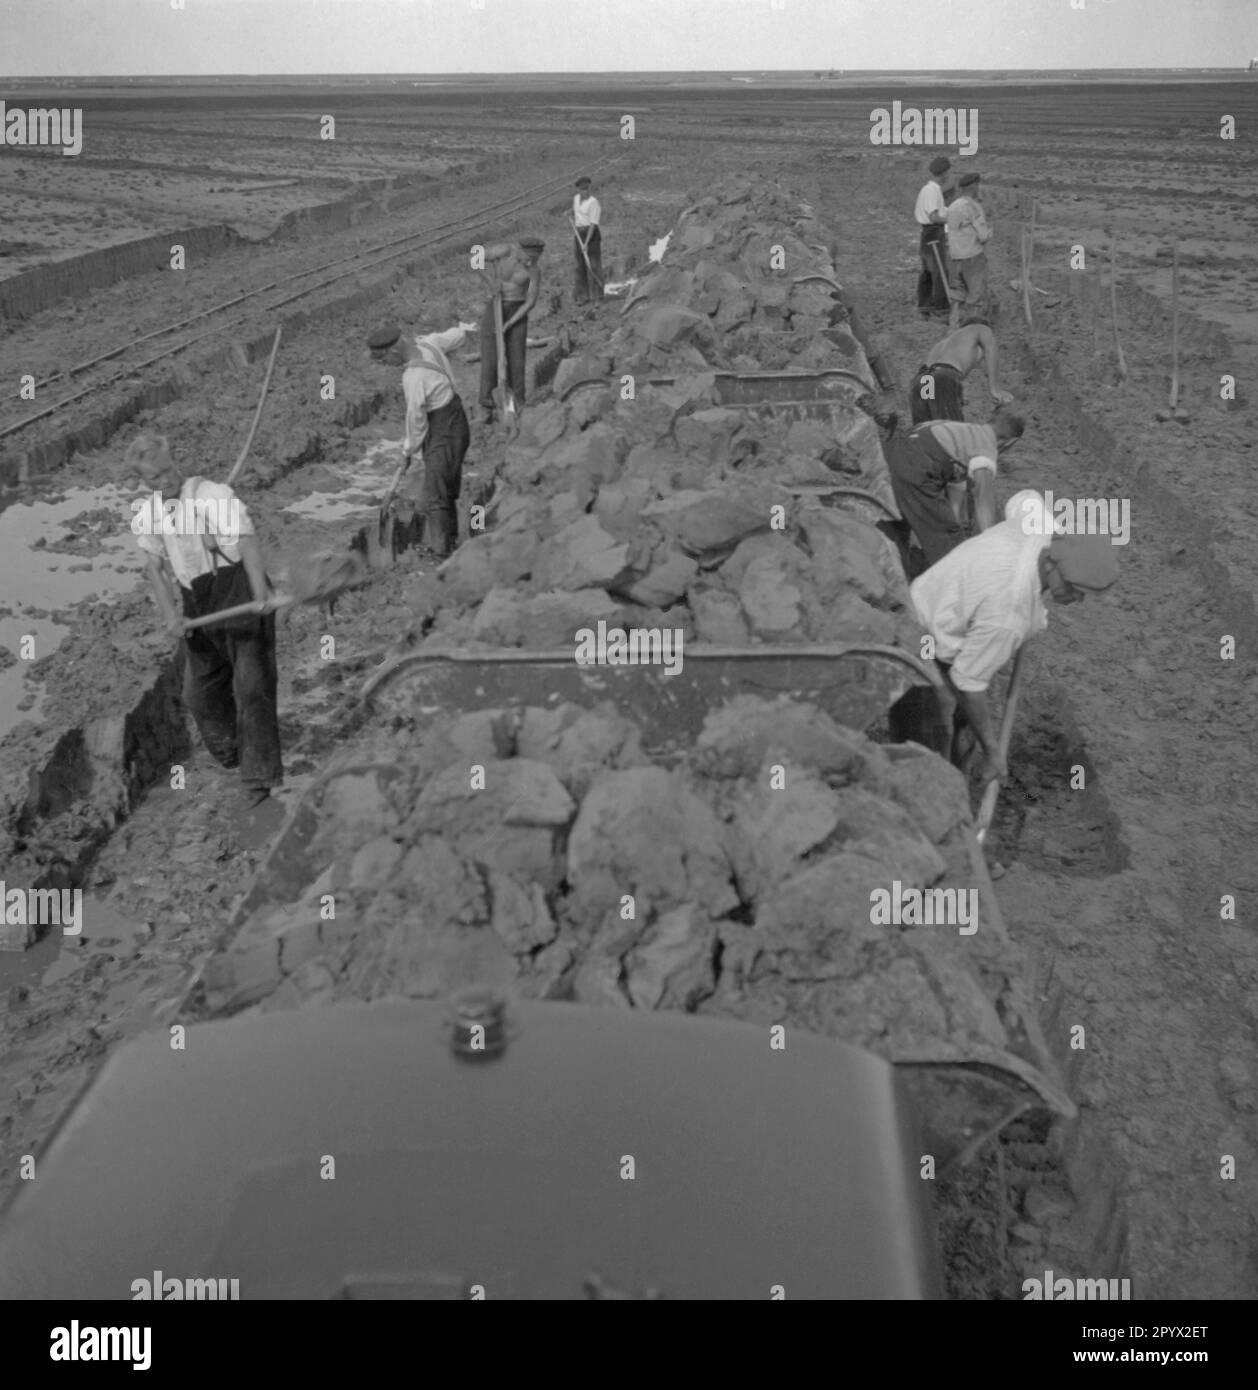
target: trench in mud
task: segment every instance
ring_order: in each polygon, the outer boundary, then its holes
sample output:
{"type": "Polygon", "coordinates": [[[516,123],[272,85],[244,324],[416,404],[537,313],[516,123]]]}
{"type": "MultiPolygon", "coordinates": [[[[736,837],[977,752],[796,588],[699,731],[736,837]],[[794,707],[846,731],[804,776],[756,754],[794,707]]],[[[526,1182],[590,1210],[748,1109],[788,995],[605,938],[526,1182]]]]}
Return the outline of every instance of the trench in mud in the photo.
{"type": "MultiPolygon", "coordinates": [[[[22,639],[33,636],[35,658],[48,657],[71,632],[75,609],[88,602],[110,602],[142,585],[144,563],[129,529],[134,493],[115,483],[94,487],[39,487],[0,495],[0,651],[13,659],[0,672],[0,736],[7,736],[25,721],[40,721],[43,686],[29,661],[18,657],[22,639]]],[[[133,952],[148,936],[148,928],[115,912],[102,897],[84,891],[80,934],[69,935],[53,924],[25,951],[0,951],[0,995],[18,1006],[37,985],[50,986],[81,971],[85,976],[133,952]]],[[[331,527],[344,539],[344,527],[373,519],[400,457],[400,442],[384,439],[370,446],[351,464],[319,470],[307,494],[275,509],[280,514],[331,527]]],[[[331,731],[321,740],[306,708],[299,717],[281,715],[281,738],[289,749],[302,737],[305,748],[286,761],[286,799],[295,796],[318,768],[315,758],[328,752],[337,740],[331,731]]],[[[304,670],[295,672],[294,691],[307,704],[314,681],[304,670]]],[[[161,797],[166,789],[160,781],[143,791],[141,805],[161,797]]],[[[117,831],[98,845],[92,864],[110,849],[117,831]]],[[[273,567],[272,578],[282,588],[283,566],[273,567]]],[[[125,1008],[126,1000],[110,998],[110,1008],[125,1008]]],[[[176,689],[167,692],[175,716],[176,689]]]]}
{"type": "Polygon", "coordinates": [[[1002,789],[993,820],[991,840],[1007,858],[1016,858],[1035,870],[1051,873],[1066,873],[1075,878],[1104,878],[1128,868],[1129,853],[1122,839],[1120,822],[1095,778],[1069,697],[1062,688],[1040,682],[1022,697],[1008,758],[1011,779],[1002,789]],[[1084,786],[1072,789],[1072,772],[1076,768],[1082,769],[1084,786]]]}

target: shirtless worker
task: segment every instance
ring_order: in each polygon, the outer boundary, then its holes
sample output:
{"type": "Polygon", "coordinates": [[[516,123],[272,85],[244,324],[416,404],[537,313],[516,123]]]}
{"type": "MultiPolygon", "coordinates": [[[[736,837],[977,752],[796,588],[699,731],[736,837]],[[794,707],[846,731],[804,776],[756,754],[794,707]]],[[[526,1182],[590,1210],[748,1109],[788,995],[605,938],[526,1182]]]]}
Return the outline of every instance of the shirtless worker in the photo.
{"type": "MultiPolygon", "coordinates": [[[[501,293],[508,385],[518,409],[524,404],[528,314],[536,304],[541,282],[539,263],[545,242],[534,236],[527,236],[514,243],[499,243],[484,248],[489,277],[501,293]]],[[[482,314],[480,337],[481,369],[479,400],[484,423],[494,419],[494,390],[498,386],[497,347],[493,295],[482,314]]]]}
{"type": "Polygon", "coordinates": [[[928,421],[894,437],[884,446],[895,499],[905,521],[897,528],[902,557],[909,579],[937,562],[967,538],[968,528],[963,519],[966,495],[972,488],[974,516],[980,533],[996,523],[995,481],[998,456],[1012,447],[1024,432],[1025,420],[1002,407],[990,425],[948,421],[928,421]],[[906,533],[910,528],[926,558],[924,567],[913,562],[906,533]]]}
{"type": "Polygon", "coordinates": [[[143,529],[133,517],[132,529],[147,560],[147,575],[169,635],[181,639],[186,657],[183,697],[209,753],[225,768],[239,768],[247,810],[262,806],[283,778],[277,711],[277,681],[274,601],[257,537],[247,511],[229,486],[186,473],[173,462],[165,436],[143,433],[133,441],[126,453],[126,466],[169,505],[177,500],[184,505],[171,511],[172,525],[143,529]],[[185,632],[184,620],[253,601],[257,614],[185,632]]]}
{"type": "Polygon", "coordinates": [[[402,384],[406,405],[406,434],[403,444],[404,458],[408,468],[416,455],[423,457],[423,483],[418,508],[425,521],[424,541],[441,558],[449,557],[457,544],[458,530],[456,506],[461,487],[463,462],[469,446],[470,433],[466,414],[453,377],[453,370],[447,354],[461,346],[476,327],[475,323],[460,323],[442,332],[406,335],[393,323],[380,329],[367,339],[374,360],[403,368],[402,384]]]}
{"type": "Polygon", "coordinates": [[[912,422],[917,424],[930,420],[963,420],[963,381],[982,359],[985,367],[991,398],[998,406],[1012,404],[1013,396],[997,387],[997,346],[994,333],[985,319],[975,315],[934,345],[910,385],[909,394],[912,422]]]}

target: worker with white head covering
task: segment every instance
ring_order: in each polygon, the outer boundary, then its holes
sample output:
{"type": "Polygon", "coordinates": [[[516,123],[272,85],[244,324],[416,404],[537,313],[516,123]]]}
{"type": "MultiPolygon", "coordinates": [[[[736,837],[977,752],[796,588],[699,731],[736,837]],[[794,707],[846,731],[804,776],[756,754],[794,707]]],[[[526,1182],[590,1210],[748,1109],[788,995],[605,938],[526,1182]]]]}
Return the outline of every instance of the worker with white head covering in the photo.
{"type": "Polygon", "coordinates": [[[1038,492],[1024,489],[1006,503],[1004,520],[954,548],[911,583],[910,592],[920,622],[934,641],[934,657],[945,684],[943,723],[927,718],[921,697],[912,692],[892,712],[893,737],[913,738],[961,760],[957,732],[969,725],[982,751],[984,780],[1008,776],[988,709],[987,691],[992,679],[1027,639],[1047,627],[1046,594],[1057,604],[1071,604],[1110,587],[1119,575],[1109,535],[1057,535],[1044,512],[1044,499],[1038,492]]]}

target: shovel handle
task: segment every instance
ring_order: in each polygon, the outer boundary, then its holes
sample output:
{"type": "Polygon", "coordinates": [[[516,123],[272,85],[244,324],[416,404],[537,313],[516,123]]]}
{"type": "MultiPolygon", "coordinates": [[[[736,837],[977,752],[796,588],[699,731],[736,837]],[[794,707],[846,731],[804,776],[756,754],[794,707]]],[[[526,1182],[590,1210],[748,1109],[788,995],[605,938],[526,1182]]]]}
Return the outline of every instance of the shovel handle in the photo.
{"type": "MultiPolygon", "coordinates": [[[[257,602],[252,602],[234,606],[190,620],[185,620],[183,625],[185,631],[201,628],[234,618],[250,615],[259,615],[257,602]]],[[[296,601],[293,596],[276,596],[268,611],[274,611],[287,606],[296,601]]]]}
{"type": "Polygon", "coordinates": [[[939,252],[937,241],[932,241],[930,245],[950,304],[958,302],[961,297],[955,294],[951,286],[939,252]]]}
{"type": "MultiPolygon", "coordinates": [[[[1004,710],[999,738],[999,750],[1002,760],[1007,759],[1023,670],[1023,659],[1027,645],[1025,641],[1016,654],[1004,710]]],[[[993,817],[1000,786],[998,779],[991,779],[985,789],[976,826],[976,839],[982,844],[993,817]]]]}
{"type": "Polygon", "coordinates": [[[397,492],[403,477],[409,468],[413,460],[413,456],[406,455],[394,476],[388,492],[381,507],[382,512],[388,508],[397,492]]]}

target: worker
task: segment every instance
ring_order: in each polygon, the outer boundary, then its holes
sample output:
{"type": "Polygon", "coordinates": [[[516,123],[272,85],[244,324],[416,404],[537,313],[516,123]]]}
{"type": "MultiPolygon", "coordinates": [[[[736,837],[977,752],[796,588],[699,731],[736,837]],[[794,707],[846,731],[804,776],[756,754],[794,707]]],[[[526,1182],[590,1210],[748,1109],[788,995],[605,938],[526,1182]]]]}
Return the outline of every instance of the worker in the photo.
{"type": "Polygon", "coordinates": [[[988,270],[985,246],[992,234],[978,197],[980,174],[971,170],[958,179],[959,195],[947,209],[946,222],[952,296],[950,328],[959,328],[962,313],[987,317],[988,270]]]}
{"type": "Polygon", "coordinates": [[[997,346],[994,333],[985,318],[977,316],[963,320],[961,326],[934,345],[910,385],[909,396],[913,424],[934,420],[963,420],[963,381],[982,359],[992,399],[998,406],[1012,404],[1013,396],[997,387],[997,346]]]}
{"type": "MultiPolygon", "coordinates": [[[[501,295],[508,385],[518,407],[524,404],[528,315],[536,303],[541,283],[539,264],[545,242],[534,236],[527,236],[517,242],[490,245],[484,250],[485,261],[494,267],[490,276],[501,295]]],[[[494,390],[498,386],[497,345],[493,297],[491,296],[482,315],[480,340],[481,370],[479,404],[486,424],[494,419],[494,390]]]]}
{"type": "Polygon", "coordinates": [[[909,577],[939,560],[967,537],[967,499],[972,499],[973,514],[979,530],[985,530],[997,521],[994,483],[998,456],[1011,448],[1024,433],[1025,421],[1003,407],[988,425],[949,421],[930,421],[914,426],[906,434],[894,436],[885,446],[894,495],[904,520],[900,533],[901,551],[909,577]],[[909,555],[909,529],[924,555],[924,564],[919,564],[909,555]]]}
{"type": "Polygon", "coordinates": [[[274,599],[255,531],[246,509],[229,486],[184,473],[173,462],[166,437],[144,432],[132,442],[125,457],[129,469],[169,502],[178,501],[174,524],[161,527],[162,534],[136,532],[147,561],[147,577],[170,636],[181,640],[186,658],[183,695],[207,750],[224,768],[239,768],[246,808],[258,809],[283,778],[277,711],[277,683],[274,599]],[[257,612],[214,625],[185,632],[184,621],[252,601],[257,612]],[[167,571],[180,592],[178,605],[167,571]]]}
{"type": "Polygon", "coordinates": [[[458,539],[457,502],[461,487],[463,462],[469,446],[470,430],[448,355],[464,344],[475,323],[460,323],[444,331],[404,336],[398,326],[390,323],[370,336],[367,342],[374,360],[403,367],[402,386],[406,404],[406,432],[403,444],[404,462],[408,468],[416,457],[423,456],[423,477],[418,509],[424,520],[424,544],[442,559],[454,551],[458,539]]]}
{"type": "Polygon", "coordinates": [[[917,194],[915,217],[920,229],[919,247],[920,263],[917,290],[917,309],[923,317],[948,311],[946,236],[947,206],[945,200],[945,188],[951,187],[950,162],[945,156],[938,156],[931,160],[928,169],[930,177],[917,194]],[[936,260],[936,250],[943,265],[942,271],[936,260]]]}
{"type": "Polygon", "coordinates": [[[595,304],[602,303],[604,282],[601,258],[601,207],[599,201],[591,192],[591,180],[587,175],[577,179],[572,209],[575,267],[574,303],[581,306],[592,300],[595,304]],[[586,263],[587,256],[589,263],[588,271],[586,263]]]}
{"type": "Polygon", "coordinates": [[[1045,594],[1057,604],[1071,604],[1110,587],[1119,576],[1111,538],[1103,535],[1056,535],[1040,493],[1024,489],[1009,500],[1001,522],[959,545],[910,584],[910,595],[920,622],[934,641],[934,658],[943,681],[943,699],[917,686],[890,710],[891,735],[896,741],[915,740],[962,765],[981,752],[981,778],[1005,780],[1009,774],[993,726],[986,693],[993,678],[1023,642],[1046,627],[1045,594]]]}

